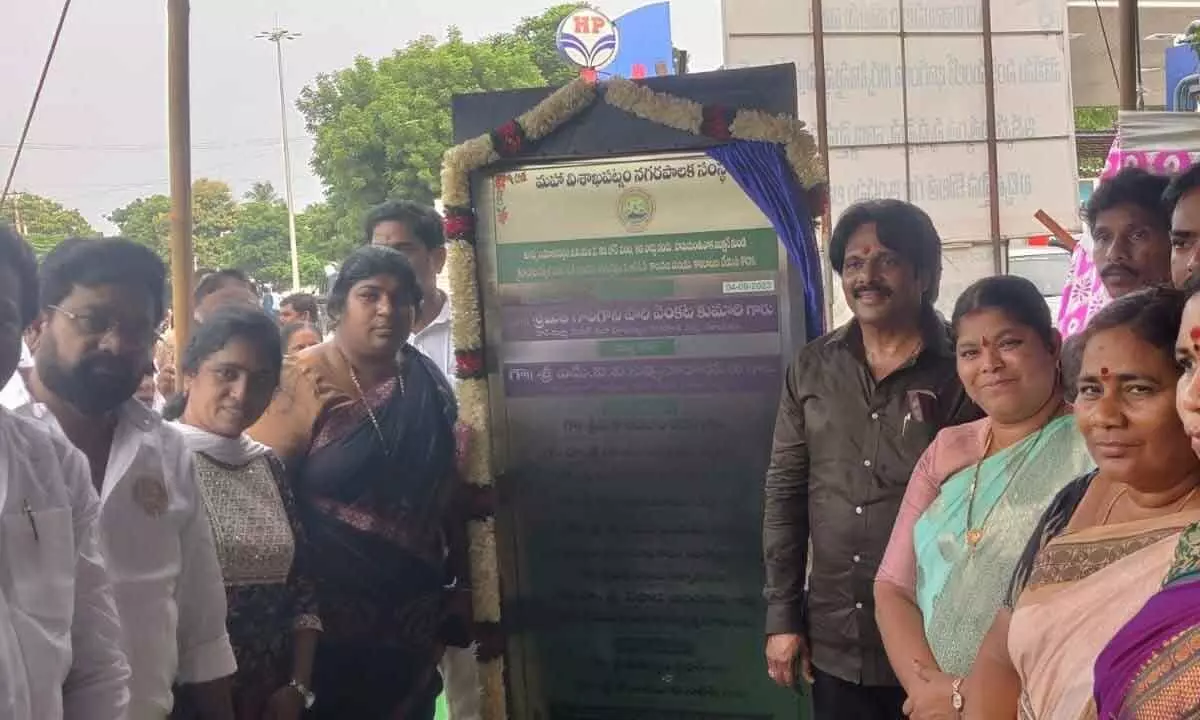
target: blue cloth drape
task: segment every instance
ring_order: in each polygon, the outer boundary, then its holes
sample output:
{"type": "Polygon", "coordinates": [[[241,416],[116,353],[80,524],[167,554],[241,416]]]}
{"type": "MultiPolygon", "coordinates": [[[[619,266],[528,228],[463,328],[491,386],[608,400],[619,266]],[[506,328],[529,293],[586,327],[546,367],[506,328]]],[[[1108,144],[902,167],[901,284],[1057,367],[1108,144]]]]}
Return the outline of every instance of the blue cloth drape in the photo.
{"type": "Polygon", "coordinates": [[[783,148],[774,143],[751,141],[734,141],[707,150],[709,156],[721,163],[753,202],[764,212],[783,243],[792,262],[797,268],[802,278],[807,340],[812,340],[824,334],[824,304],[821,267],[814,226],[803,190],[788,162],[783,148]]]}

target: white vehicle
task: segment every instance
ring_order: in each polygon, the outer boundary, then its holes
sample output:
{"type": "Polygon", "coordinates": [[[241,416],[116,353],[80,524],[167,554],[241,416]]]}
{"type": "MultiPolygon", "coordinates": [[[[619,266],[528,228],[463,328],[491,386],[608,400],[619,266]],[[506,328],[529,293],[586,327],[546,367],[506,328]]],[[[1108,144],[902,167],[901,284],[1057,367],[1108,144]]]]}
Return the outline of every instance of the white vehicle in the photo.
{"type": "Polygon", "coordinates": [[[1010,248],[1008,252],[1008,274],[1023,277],[1031,281],[1043,296],[1050,310],[1052,320],[1057,321],[1063,292],[1071,260],[1071,254],[1062,249],[1051,247],[1027,247],[1025,248],[1010,248]]]}

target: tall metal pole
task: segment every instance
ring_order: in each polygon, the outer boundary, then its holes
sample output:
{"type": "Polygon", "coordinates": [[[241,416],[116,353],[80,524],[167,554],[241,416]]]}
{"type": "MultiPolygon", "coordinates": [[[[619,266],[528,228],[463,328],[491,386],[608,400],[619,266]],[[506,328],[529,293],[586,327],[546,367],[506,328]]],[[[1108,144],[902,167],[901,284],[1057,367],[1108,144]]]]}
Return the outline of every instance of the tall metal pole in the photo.
{"type": "MultiPolygon", "coordinates": [[[[813,34],[814,90],[815,91],[818,152],[827,174],[827,187],[832,187],[832,177],[830,169],[830,151],[828,143],[828,101],[825,68],[825,40],[823,18],[823,0],[812,0],[811,11],[813,34]]],[[[823,285],[826,290],[824,294],[824,319],[826,329],[833,326],[834,293],[828,289],[834,288],[834,279],[832,267],[828,259],[828,249],[831,238],[832,226],[832,194],[830,193],[821,218],[821,254],[825,256],[822,266],[823,285]]]]}
{"type": "Polygon", "coordinates": [[[1139,56],[1138,7],[1137,0],[1118,0],[1119,79],[1120,107],[1123,110],[1134,110],[1138,107],[1139,81],[1139,56]]]}
{"type": "Polygon", "coordinates": [[[996,114],[995,70],[992,21],[992,0],[981,0],[982,33],[984,73],[986,126],[986,146],[989,183],[988,192],[989,214],[989,225],[993,251],[993,273],[999,275],[1004,273],[1007,256],[1002,234],[1000,206],[998,155],[998,138],[996,114]]]}
{"type": "Polygon", "coordinates": [[[282,41],[295,39],[302,36],[298,33],[293,33],[285,29],[277,27],[268,32],[260,33],[257,37],[269,40],[276,45],[283,152],[285,179],[285,190],[288,213],[290,250],[292,270],[292,290],[298,292],[300,285],[300,278],[298,258],[298,248],[296,234],[292,175],[287,126],[287,108],[283,67],[282,41]]]}
{"type": "Polygon", "coordinates": [[[191,298],[194,269],[192,238],[192,195],[190,145],[189,28],[189,0],[167,0],[168,22],[168,80],[170,192],[171,196],[170,239],[173,313],[177,388],[183,375],[183,348],[187,346],[192,318],[191,298]]]}

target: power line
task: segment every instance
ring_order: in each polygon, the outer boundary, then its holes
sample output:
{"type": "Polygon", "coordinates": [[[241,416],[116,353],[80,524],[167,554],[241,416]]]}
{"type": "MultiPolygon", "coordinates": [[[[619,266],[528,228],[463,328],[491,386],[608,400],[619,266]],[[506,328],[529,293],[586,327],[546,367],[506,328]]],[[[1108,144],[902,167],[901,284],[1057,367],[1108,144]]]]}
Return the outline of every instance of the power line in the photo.
{"type": "MultiPolygon", "coordinates": [[[[165,151],[168,146],[164,143],[121,144],[56,143],[25,143],[24,150],[35,151],[87,151],[110,152],[142,152],[165,151]]],[[[195,151],[219,151],[255,147],[275,148],[283,144],[279,138],[255,138],[238,141],[210,141],[193,143],[191,147],[195,151]]],[[[313,142],[313,138],[306,136],[288,138],[289,145],[313,142]]],[[[19,146],[12,144],[0,143],[0,150],[10,150],[19,146]]]]}
{"type": "Polygon", "coordinates": [[[25,142],[51,65],[72,0],[65,0],[52,41],[33,97],[3,190],[0,194],[0,204],[2,204],[10,191],[25,142]]]}

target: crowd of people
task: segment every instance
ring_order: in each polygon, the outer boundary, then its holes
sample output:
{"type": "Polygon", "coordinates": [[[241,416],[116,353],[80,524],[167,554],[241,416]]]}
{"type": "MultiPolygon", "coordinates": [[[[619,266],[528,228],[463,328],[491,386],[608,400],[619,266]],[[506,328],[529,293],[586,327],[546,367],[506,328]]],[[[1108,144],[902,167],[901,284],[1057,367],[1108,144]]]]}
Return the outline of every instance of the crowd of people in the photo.
{"type": "Polygon", "coordinates": [[[226,269],[197,274],[192,335],[177,346],[166,306],[167,268],[149,248],[121,238],[64,239],[38,263],[29,245],[9,228],[0,226],[0,377],[7,381],[0,411],[0,536],[0,717],[13,720],[162,720],[431,719],[444,685],[456,719],[477,719],[479,687],[470,634],[470,608],[457,465],[466,436],[458,427],[452,384],[448,297],[436,285],[446,257],[440,217],[432,208],[392,201],[370,213],[362,246],[345,258],[327,296],[325,318],[313,295],[292,294],[272,313],[244,273],[226,269]]]}
{"type": "Polygon", "coordinates": [[[1081,332],[1064,343],[1036,286],[1017,276],[994,276],[976,282],[958,297],[948,323],[933,310],[941,275],[940,240],[928,215],[908,202],[865,201],[844,213],[833,230],[829,254],[854,317],[849,324],[802,348],[786,374],[767,479],[763,534],[767,584],[766,653],[768,676],[787,688],[810,682],[816,720],[899,718],[1174,720],[1200,717],[1200,291],[1200,167],[1169,180],[1129,168],[1099,187],[1084,210],[1100,275],[1113,300],[1081,332]]]}
{"type": "MultiPolygon", "coordinates": [[[[450,300],[436,285],[446,258],[440,218],[433,209],[395,201],[376,208],[367,219],[363,245],[344,258],[323,310],[312,295],[289,295],[270,313],[247,276],[230,269],[200,273],[194,289],[194,332],[177,345],[165,305],[167,269],[151,250],[123,238],[65,239],[38,263],[28,243],[0,226],[0,378],[7,379],[0,418],[0,716],[14,720],[161,720],[430,719],[444,686],[455,720],[480,716],[458,463],[470,438],[456,421],[450,300]]],[[[854,205],[837,221],[828,250],[854,319],[800,350],[786,373],[765,491],[766,655],[768,676],[785,688],[811,684],[816,719],[899,718],[1175,719],[1200,717],[1200,237],[1200,169],[1169,180],[1129,169],[1098,189],[1085,209],[1100,273],[1114,301],[1064,343],[1037,288],[1017,276],[983,278],[958,297],[949,322],[934,310],[941,278],[941,241],[928,215],[908,202],[875,199],[854,205]]]]}

